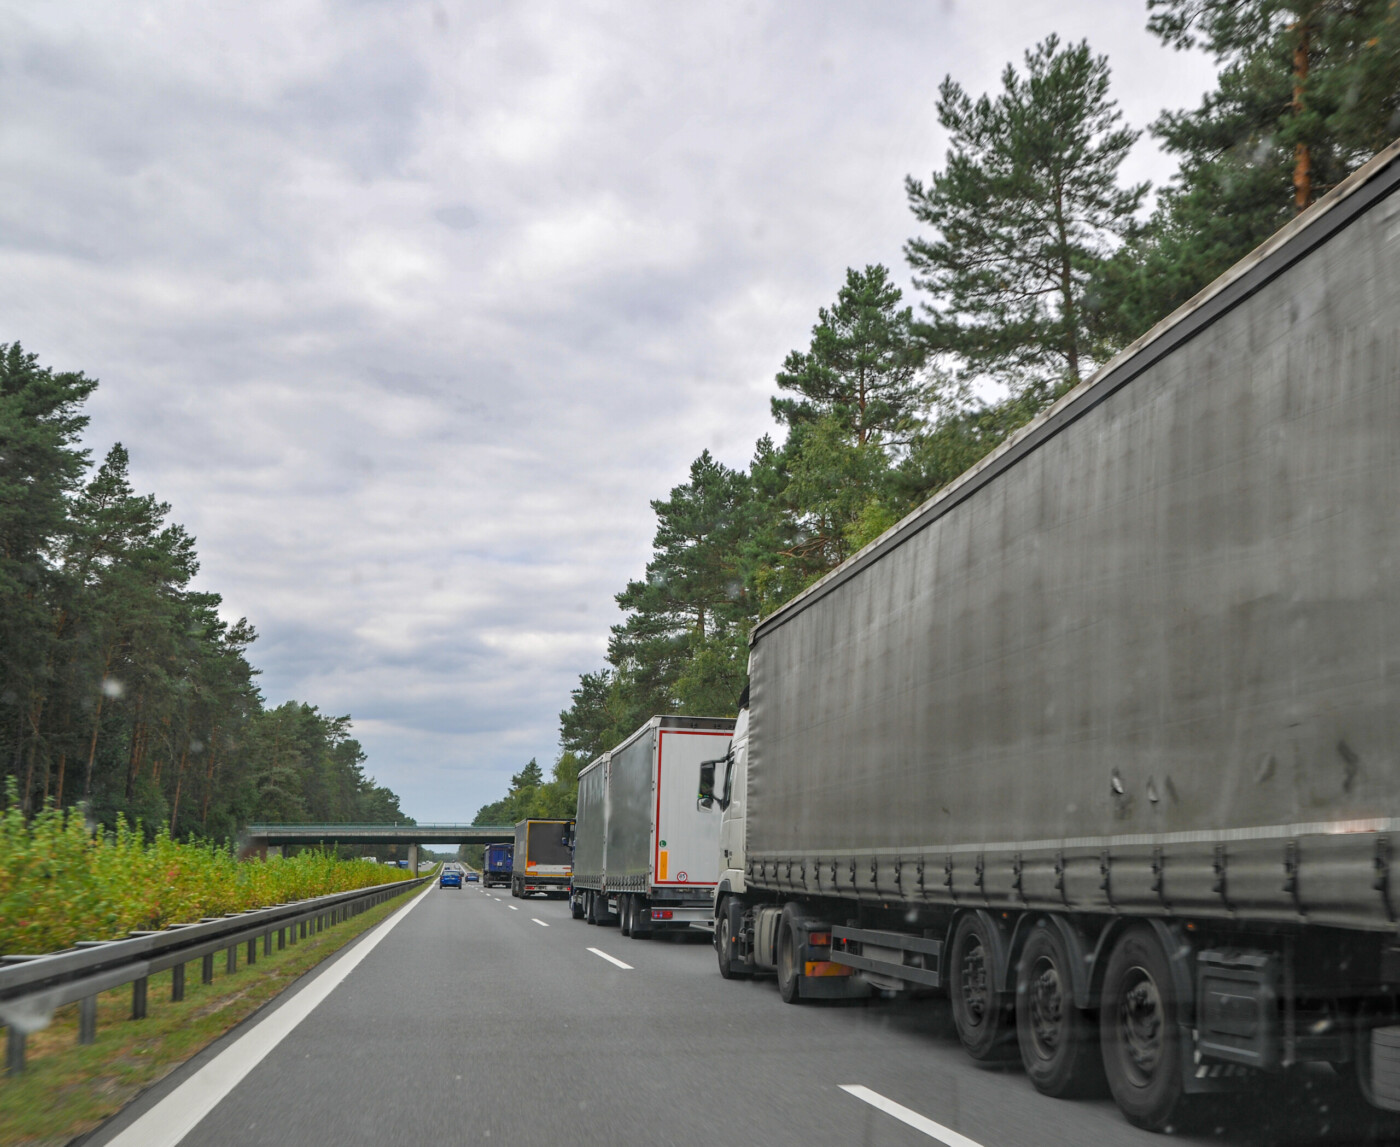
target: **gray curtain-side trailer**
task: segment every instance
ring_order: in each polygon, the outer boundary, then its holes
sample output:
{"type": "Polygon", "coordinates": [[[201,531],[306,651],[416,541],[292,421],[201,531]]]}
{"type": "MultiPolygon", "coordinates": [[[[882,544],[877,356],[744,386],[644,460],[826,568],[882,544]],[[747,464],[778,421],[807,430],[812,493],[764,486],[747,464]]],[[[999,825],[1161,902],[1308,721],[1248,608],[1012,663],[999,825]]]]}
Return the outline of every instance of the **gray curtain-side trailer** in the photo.
{"type": "Polygon", "coordinates": [[[624,935],[641,938],[659,930],[707,925],[713,921],[712,896],[718,877],[719,810],[697,803],[702,763],[725,757],[735,724],[733,719],[656,715],[630,737],[580,771],[574,872],[571,895],[572,914],[593,924],[618,923],[624,935]]]}
{"type": "Polygon", "coordinates": [[[1167,1127],[1190,1093],[1246,1087],[1256,1075],[1306,1061],[1331,1061],[1375,1105],[1400,1110],[1400,887],[1400,331],[1400,145],[1392,146],[949,487],[756,627],[750,643],[750,697],[728,762],[706,781],[725,810],[715,939],[723,975],[775,970],[784,999],[853,994],[874,988],[947,991],[962,1044],[978,1060],[1017,1052],[1040,1091],[1070,1096],[1106,1080],[1124,1115],[1142,1127],[1167,1127]]]}

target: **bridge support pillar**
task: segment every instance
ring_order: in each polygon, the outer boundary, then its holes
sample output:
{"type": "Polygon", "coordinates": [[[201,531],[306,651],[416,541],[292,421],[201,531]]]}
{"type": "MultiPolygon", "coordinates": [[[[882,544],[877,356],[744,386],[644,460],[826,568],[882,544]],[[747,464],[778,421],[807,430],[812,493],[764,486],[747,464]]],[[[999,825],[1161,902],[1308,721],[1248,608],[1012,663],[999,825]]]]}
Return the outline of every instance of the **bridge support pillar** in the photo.
{"type": "Polygon", "coordinates": [[[418,872],[419,854],[419,845],[415,843],[408,846],[408,867],[411,877],[416,877],[418,872]]]}

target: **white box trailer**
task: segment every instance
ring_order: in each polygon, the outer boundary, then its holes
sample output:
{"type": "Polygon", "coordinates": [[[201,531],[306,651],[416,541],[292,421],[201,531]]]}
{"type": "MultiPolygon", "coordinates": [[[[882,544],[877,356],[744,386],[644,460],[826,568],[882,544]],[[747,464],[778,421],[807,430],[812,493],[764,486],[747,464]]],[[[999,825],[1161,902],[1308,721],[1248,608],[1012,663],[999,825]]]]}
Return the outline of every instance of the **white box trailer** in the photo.
{"type": "Polygon", "coordinates": [[[733,734],[734,719],[656,715],[621,744],[598,758],[580,773],[571,906],[575,916],[594,924],[618,922],[624,934],[643,938],[654,930],[711,925],[713,890],[718,880],[719,809],[701,807],[697,800],[701,763],[725,757],[733,734]]]}

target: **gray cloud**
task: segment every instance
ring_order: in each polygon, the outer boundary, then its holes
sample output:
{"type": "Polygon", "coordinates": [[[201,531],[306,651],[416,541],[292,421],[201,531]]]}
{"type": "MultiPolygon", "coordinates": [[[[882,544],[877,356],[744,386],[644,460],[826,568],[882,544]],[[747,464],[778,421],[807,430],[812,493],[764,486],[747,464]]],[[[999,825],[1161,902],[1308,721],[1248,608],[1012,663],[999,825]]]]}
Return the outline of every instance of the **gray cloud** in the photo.
{"type": "MultiPolygon", "coordinates": [[[[852,265],[882,260],[903,274],[899,248],[911,231],[900,181],[938,166],[944,147],[933,113],[937,82],[950,70],[972,91],[993,86],[1003,65],[1051,29],[1110,53],[1124,110],[1140,126],[1164,107],[1192,104],[1211,75],[1208,62],[1159,48],[1134,3],[749,3],[689,5],[278,2],[222,8],[165,2],[0,6],[0,340],[20,339],[47,362],[101,377],[89,441],[98,453],[118,437],[131,447],[136,480],[163,496],[200,539],[204,583],[262,632],[253,655],[272,703],[291,696],[354,715],[373,770],[420,819],[469,818],[528,757],[553,758],[557,717],[579,672],[600,666],[615,592],[645,564],[652,524],[647,499],[663,494],[704,447],[739,465],[766,428],[772,375],[852,265]]],[[[1133,156],[1131,177],[1161,179],[1169,168],[1147,143],[1133,156]]]]}

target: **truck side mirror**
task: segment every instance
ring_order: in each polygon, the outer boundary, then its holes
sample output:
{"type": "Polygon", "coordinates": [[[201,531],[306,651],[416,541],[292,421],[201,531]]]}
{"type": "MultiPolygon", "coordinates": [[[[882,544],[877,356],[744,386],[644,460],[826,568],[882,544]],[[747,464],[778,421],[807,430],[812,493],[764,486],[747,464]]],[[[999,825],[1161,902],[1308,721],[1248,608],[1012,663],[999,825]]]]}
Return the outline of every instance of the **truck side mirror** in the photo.
{"type": "Polygon", "coordinates": [[[725,766],[722,795],[717,798],[721,810],[727,810],[732,800],[732,785],[735,761],[732,746],[723,760],[725,766]]]}
{"type": "Polygon", "coordinates": [[[719,760],[710,760],[700,763],[700,770],[697,800],[697,807],[708,809],[713,808],[715,797],[715,770],[719,760]]]}

